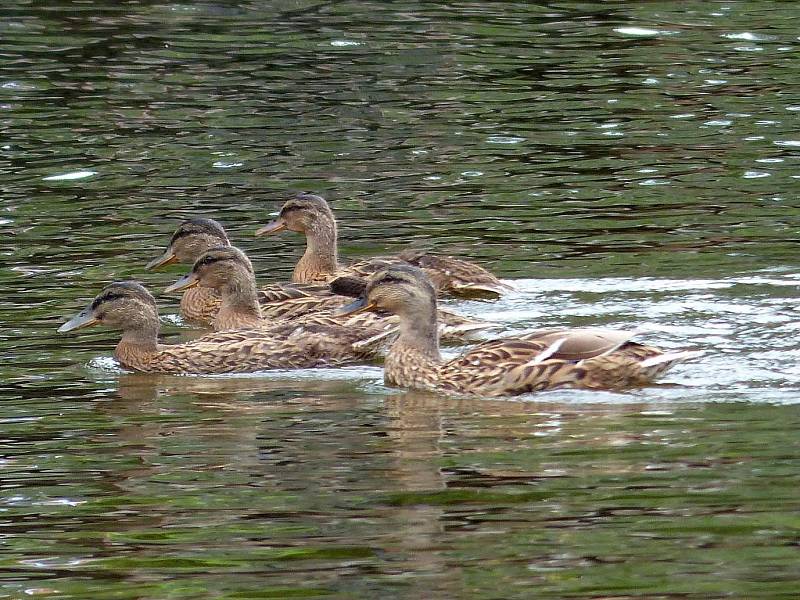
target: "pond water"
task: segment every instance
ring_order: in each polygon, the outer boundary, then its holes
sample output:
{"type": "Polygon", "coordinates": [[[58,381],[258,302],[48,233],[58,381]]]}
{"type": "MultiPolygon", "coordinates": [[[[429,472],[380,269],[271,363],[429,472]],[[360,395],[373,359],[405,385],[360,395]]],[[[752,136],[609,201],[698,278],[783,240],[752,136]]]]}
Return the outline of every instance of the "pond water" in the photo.
{"type": "MultiPolygon", "coordinates": [[[[0,598],[760,598],[796,598],[800,571],[800,363],[797,250],[800,109],[797,10],[791,2],[318,2],[20,1],[0,7],[0,256],[2,475],[0,479],[0,598]],[[378,366],[233,377],[159,377],[121,372],[111,359],[114,331],[60,337],[54,330],[110,281],[136,277],[158,293],[182,271],[146,273],[142,266],[162,250],[177,222],[189,216],[214,216],[252,258],[261,282],[288,278],[303,242],[293,235],[254,239],[252,233],[296,189],[325,194],[340,218],[341,255],[353,258],[414,247],[475,259],[520,288],[497,302],[448,302],[449,308],[500,322],[503,334],[548,325],[647,327],[646,341],[668,348],[705,349],[704,358],[675,368],[659,385],[624,393],[561,391],[509,400],[458,399],[386,388],[378,366]]],[[[159,296],[167,336],[181,335],[174,297],[159,296]]]]}

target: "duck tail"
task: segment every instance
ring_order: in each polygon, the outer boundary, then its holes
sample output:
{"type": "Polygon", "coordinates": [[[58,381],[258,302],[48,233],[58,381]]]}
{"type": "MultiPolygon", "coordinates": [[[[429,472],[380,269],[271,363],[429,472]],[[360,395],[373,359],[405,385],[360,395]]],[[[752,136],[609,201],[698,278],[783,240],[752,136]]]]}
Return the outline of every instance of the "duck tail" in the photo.
{"type": "Polygon", "coordinates": [[[468,298],[473,297],[487,297],[491,298],[503,296],[505,294],[516,291],[517,287],[502,281],[498,280],[495,282],[463,282],[453,283],[451,287],[454,295],[468,298]]]}
{"type": "Polygon", "coordinates": [[[642,377],[648,380],[653,380],[658,378],[675,365],[704,355],[705,351],[697,350],[699,351],[680,351],[663,353],[641,361],[638,365],[641,371],[642,377]]]}

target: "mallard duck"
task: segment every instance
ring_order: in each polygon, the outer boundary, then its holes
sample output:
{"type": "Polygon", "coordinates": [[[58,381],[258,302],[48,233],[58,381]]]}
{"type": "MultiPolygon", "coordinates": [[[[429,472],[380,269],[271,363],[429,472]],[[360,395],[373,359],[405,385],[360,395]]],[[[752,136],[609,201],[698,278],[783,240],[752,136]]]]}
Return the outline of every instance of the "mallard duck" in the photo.
{"type": "Polygon", "coordinates": [[[371,276],[364,294],[357,300],[338,311],[344,316],[364,310],[380,309],[395,313],[400,319],[400,333],[385,358],[385,379],[388,384],[404,387],[488,396],[513,395],[553,388],[566,387],[593,389],[614,389],[648,384],[675,364],[699,355],[691,351],[668,353],[630,341],[637,332],[602,329],[574,329],[558,328],[535,331],[515,337],[484,342],[455,359],[445,362],[441,359],[436,331],[436,291],[421,269],[409,266],[391,266],[371,276]]]}
{"type": "MultiPolygon", "coordinates": [[[[166,249],[162,255],[148,262],[144,269],[153,270],[173,263],[192,264],[200,254],[211,247],[229,245],[229,240],[222,226],[216,220],[201,218],[193,218],[180,224],[174,233],[166,249]]],[[[194,288],[186,291],[181,298],[180,307],[181,315],[190,322],[205,324],[211,321],[218,310],[219,299],[211,288],[194,288]]]]}
{"type": "MultiPolygon", "coordinates": [[[[213,219],[201,218],[193,218],[180,224],[173,235],[165,252],[160,256],[150,261],[145,268],[151,271],[172,263],[193,264],[206,251],[212,248],[231,246],[228,237],[222,225],[213,219]]],[[[275,283],[264,287],[259,292],[259,302],[263,304],[264,316],[294,318],[326,308],[332,310],[341,304],[341,299],[333,297],[326,286],[312,285],[281,284],[275,283]]],[[[181,299],[180,308],[182,316],[193,323],[207,325],[211,323],[219,310],[220,297],[212,287],[193,287],[186,290],[181,299]]]]}
{"type": "MultiPolygon", "coordinates": [[[[166,293],[178,292],[198,287],[212,289],[219,300],[219,308],[211,326],[217,331],[249,327],[255,327],[282,334],[301,324],[323,325],[330,328],[330,333],[350,343],[362,343],[366,339],[374,339],[383,333],[388,334],[395,331],[399,318],[387,313],[359,314],[344,321],[332,316],[332,311],[308,314],[289,320],[284,314],[276,318],[264,312],[264,303],[259,303],[254,273],[250,260],[240,249],[230,246],[209,249],[203,253],[194,264],[191,272],[166,289],[166,293]]],[[[460,339],[472,332],[485,329],[489,324],[440,311],[439,334],[447,338],[460,339]]],[[[357,280],[348,282],[350,293],[360,292],[364,283],[357,280]]],[[[336,307],[340,307],[346,299],[342,296],[330,295],[337,302],[336,307]]]]}
{"type": "Polygon", "coordinates": [[[347,275],[367,276],[390,264],[410,264],[425,270],[439,293],[460,296],[481,295],[485,294],[500,295],[514,288],[504,283],[484,268],[465,260],[447,256],[438,256],[411,250],[404,251],[396,255],[359,261],[343,267],[339,265],[337,253],[337,227],[335,218],[327,202],[318,195],[302,193],[289,200],[283,205],[277,218],[254,232],[256,236],[287,230],[304,234],[307,241],[306,251],[294,268],[292,281],[298,283],[327,282],[338,276],[347,275]]]}
{"type": "Polygon", "coordinates": [[[274,333],[253,329],[240,329],[212,333],[183,344],[166,345],[158,343],[159,321],[156,303],[152,295],[137,282],[128,281],[111,284],[102,290],[87,307],[58,329],[60,334],[99,324],[122,330],[122,336],[113,354],[123,367],[138,371],[176,374],[250,372],[271,369],[288,369],[333,366],[357,363],[372,357],[374,350],[370,347],[355,347],[346,341],[334,336],[323,326],[308,325],[295,327],[280,337],[275,337],[274,333]]]}

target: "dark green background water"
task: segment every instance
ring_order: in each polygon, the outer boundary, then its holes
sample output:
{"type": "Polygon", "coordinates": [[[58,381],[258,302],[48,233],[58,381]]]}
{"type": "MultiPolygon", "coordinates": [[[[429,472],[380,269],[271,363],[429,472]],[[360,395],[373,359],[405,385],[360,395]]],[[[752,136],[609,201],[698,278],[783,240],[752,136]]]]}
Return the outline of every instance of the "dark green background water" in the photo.
{"type": "MultiPolygon", "coordinates": [[[[799,29],[795,2],[163,2],[6,2],[0,10],[0,307],[0,423],[0,598],[92,598],[796,598],[800,576],[800,401],[797,290],[800,157],[799,29]],[[252,238],[292,189],[326,194],[341,220],[342,255],[361,256],[415,246],[477,259],[519,286],[521,292],[494,303],[459,303],[451,308],[498,321],[507,333],[550,324],[648,326],[647,340],[669,348],[705,348],[707,357],[675,369],[659,386],[622,394],[560,391],[513,401],[457,400],[384,388],[378,368],[232,378],[154,377],[121,373],[110,359],[114,332],[59,337],[54,330],[110,280],[137,277],[157,292],[181,273],[144,273],[143,264],[161,251],[177,222],[190,215],[214,216],[253,258],[261,281],[287,278],[302,245],[298,237],[252,238]]],[[[175,299],[161,296],[163,315],[175,315],[175,299]]]]}

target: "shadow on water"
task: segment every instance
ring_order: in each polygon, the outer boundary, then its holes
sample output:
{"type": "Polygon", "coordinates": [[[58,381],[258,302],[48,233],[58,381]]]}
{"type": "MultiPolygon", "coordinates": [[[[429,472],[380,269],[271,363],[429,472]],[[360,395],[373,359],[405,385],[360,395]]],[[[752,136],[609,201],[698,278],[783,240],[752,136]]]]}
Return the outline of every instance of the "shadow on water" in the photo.
{"type": "MultiPolygon", "coordinates": [[[[0,116],[1,396],[0,597],[93,598],[789,598],[797,596],[798,378],[795,190],[800,102],[794,91],[798,40],[792,3],[537,3],[111,2],[21,2],[1,8],[0,116]],[[216,217],[251,257],[261,282],[288,278],[303,242],[293,235],[254,239],[253,232],[293,189],[326,194],[340,219],[341,253],[345,259],[417,247],[473,258],[518,284],[520,291],[497,302],[447,302],[449,308],[502,323],[504,334],[551,325],[647,327],[646,341],[665,347],[706,349],[703,361],[681,365],[656,386],[622,393],[554,392],[510,400],[457,399],[386,388],[377,367],[245,377],[155,377],[124,373],[109,359],[117,334],[105,331],[57,337],[54,329],[109,281],[134,278],[159,291],[179,272],[149,273],[142,266],[162,249],[176,224],[188,216],[216,217]]],[[[163,332],[171,339],[193,334],[168,315],[163,332]]],[[[175,298],[158,297],[164,315],[175,314],[175,298]]]]}

